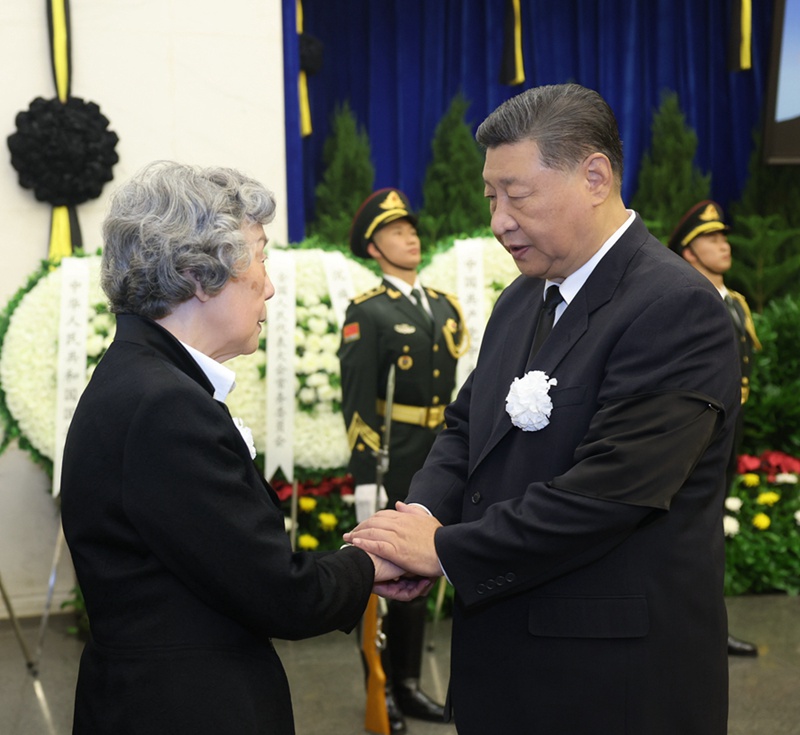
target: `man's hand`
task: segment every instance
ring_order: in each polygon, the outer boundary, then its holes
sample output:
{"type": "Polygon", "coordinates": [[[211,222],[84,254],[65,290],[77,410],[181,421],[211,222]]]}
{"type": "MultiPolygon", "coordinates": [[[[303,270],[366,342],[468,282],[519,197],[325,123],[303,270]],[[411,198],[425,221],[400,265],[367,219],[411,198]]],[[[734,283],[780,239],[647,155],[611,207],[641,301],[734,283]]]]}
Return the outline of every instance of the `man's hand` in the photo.
{"type": "Polygon", "coordinates": [[[434,543],[434,534],[441,524],[423,508],[399,502],[396,505],[397,510],[383,510],[358,525],[352,532],[344,534],[344,540],[372,554],[383,558],[412,574],[427,578],[440,577],[442,573],[434,543]]]}
{"type": "Polygon", "coordinates": [[[396,580],[391,581],[374,585],[373,592],[379,596],[398,601],[409,601],[415,598],[428,593],[434,583],[434,579],[414,576],[412,577],[402,577],[396,580]]]}
{"type": "Polygon", "coordinates": [[[373,562],[375,569],[375,582],[373,588],[373,592],[383,597],[401,601],[408,601],[427,593],[433,585],[434,580],[414,575],[408,575],[403,569],[381,557],[367,551],[373,562]]]}

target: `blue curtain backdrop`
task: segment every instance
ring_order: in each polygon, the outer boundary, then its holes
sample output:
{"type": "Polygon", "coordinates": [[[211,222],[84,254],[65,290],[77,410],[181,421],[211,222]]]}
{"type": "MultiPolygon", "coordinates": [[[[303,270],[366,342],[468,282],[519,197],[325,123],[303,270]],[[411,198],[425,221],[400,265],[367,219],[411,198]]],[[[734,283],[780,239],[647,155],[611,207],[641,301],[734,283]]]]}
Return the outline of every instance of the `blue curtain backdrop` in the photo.
{"type": "Polygon", "coordinates": [[[513,87],[500,84],[505,0],[303,0],[304,30],[324,42],[324,59],[321,71],[307,79],[314,133],[302,140],[299,133],[297,79],[299,66],[294,0],[284,0],[287,143],[290,242],[302,240],[305,222],[313,217],[314,188],[323,171],[322,151],[334,107],[346,100],[369,134],[376,173],[375,187],[397,186],[406,192],[417,209],[422,203],[422,184],[431,153],[430,145],[436,126],[455,94],[461,91],[471,104],[466,116],[474,130],[486,115],[506,99],[530,87],[553,83],[576,82],[601,92],[617,116],[626,155],[623,194],[627,202],[635,191],[641,156],[650,144],[650,127],[663,90],[675,90],[688,121],[700,138],[696,164],[712,174],[712,195],[725,206],[739,198],[746,179],[754,129],[760,126],[764,103],[772,19],[773,0],[753,0],[752,70],[728,72],[726,53],[731,22],[731,0],[520,0],[525,82],[513,87]]]}

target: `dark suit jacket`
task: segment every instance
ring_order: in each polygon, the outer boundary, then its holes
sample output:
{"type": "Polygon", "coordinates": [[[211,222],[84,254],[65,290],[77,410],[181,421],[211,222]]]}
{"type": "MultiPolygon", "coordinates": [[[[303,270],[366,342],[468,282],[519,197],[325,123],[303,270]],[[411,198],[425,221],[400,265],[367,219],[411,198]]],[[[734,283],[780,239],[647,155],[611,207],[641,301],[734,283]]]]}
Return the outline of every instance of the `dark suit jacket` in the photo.
{"type": "Polygon", "coordinates": [[[213,399],[212,385],[180,343],[154,322],[131,315],[118,316],[116,338],[93,375],[71,423],[63,461],[62,500],[63,525],[89,615],[93,635],[82,657],[76,696],[74,732],[81,735],[172,734],[287,735],[294,732],[289,690],[284,672],[270,637],[297,639],[355,626],[365,607],[373,580],[373,564],[367,555],[351,547],[332,554],[292,553],[276,497],[261,477],[224,405],[213,399]]]}
{"type": "MultiPolygon", "coordinates": [[[[454,389],[457,360],[448,344],[448,337],[458,345],[463,328],[458,310],[453,304],[453,297],[432,289],[425,289],[434,320],[425,319],[416,306],[386,280],[379,287],[354,299],[348,307],[339,354],[342,378],[342,411],[350,440],[351,456],[348,469],[357,484],[374,483],[376,479],[376,453],[381,446],[384,418],[376,411],[376,399],[385,399],[387,381],[390,365],[396,365],[394,402],[417,407],[446,406],[451,400],[454,389]]],[[[384,480],[390,507],[407,496],[412,476],[422,465],[443,423],[435,426],[423,426],[394,421],[392,426],[389,470],[384,480]]]]}
{"type": "Polygon", "coordinates": [[[542,280],[519,278],[500,296],[485,333],[478,365],[446,415],[447,427],[439,436],[425,465],[413,480],[409,501],[424,504],[446,525],[436,533],[436,550],[457,594],[454,614],[451,699],[460,735],[556,735],[724,735],[727,715],[726,616],[723,597],[724,541],[722,529],[723,479],[740,394],[734,339],[726,309],[710,283],[651,236],[638,217],[599,264],[563,314],[533,362],[525,367],[534,328],[542,302],[542,280]],[[530,433],[512,426],[504,404],[512,379],[534,368],[559,381],[549,390],[554,406],[548,427],[530,433]]]}

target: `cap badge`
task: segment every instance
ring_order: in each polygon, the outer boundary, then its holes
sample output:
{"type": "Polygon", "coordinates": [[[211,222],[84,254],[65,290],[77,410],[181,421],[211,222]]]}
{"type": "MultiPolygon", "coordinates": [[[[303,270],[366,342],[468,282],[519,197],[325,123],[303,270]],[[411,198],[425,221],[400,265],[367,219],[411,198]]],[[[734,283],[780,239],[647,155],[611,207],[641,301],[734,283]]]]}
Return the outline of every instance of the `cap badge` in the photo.
{"type": "Polygon", "coordinates": [[[400,209],[405,210],[405,204],[396,191],[391,190],[379,205],[380,208],[385,210],[400,209]]]}
{"type": "Polygon", "coordinates": [[[711,221],[721,220],[721,217],[716,208],[713,204],[708,204],[701,214],[699,214],[699,219],[706,222],[711,221]]]}

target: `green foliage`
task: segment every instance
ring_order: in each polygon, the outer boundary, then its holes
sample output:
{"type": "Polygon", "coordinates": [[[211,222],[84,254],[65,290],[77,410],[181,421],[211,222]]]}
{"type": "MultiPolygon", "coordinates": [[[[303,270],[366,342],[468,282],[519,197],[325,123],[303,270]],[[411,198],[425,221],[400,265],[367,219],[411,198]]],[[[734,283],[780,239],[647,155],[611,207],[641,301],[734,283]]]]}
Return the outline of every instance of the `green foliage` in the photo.
{"type": "MultiPolygon", "coordinates": [[[[789,228],[800,228],[800,165],[767,165],[763,159],[763,137],[757,129],[753,135],[753,147],[748,168],[748,178],[740,201],[732,204],[730,209],[734,224],[738,224],[738,218],[754,214],[781,216],[789,228]]],[[[794,243],[794,252],[800,251],[800,237],[796,236],[794,243]]]]}
{"type": "Polygon", "coordinates": [[[67,609],[71,610],[75,616],[75,625],[67,628],[67,632],[77,636],[82,640],[89,640],[90,636],[90,626],[84,598],[82,591],[78,585],[71,590],[72,596],[61,603],[60,607],[62,610],[67,609]]]}
{"type": "Polygon", "coordinates": [[[741,291],[754,309],[761,312],[769,300],[778,296],[800,293],[800,283],[796,277],[800,262],[800,165],[767,165],[763,160],[763,138],[757,130],[753,135],[754,147],[749,162],[747,182],[740,201],[732,204],[730,208],[733,231],[729,238],[733,247],[734,263],[726,279],[734,289],[741,291]]]}
{"type": "Polygon", "coordinates": [[[786,296],[769,302],[762,315],[754,314],[755,328],[764,349],[755,355],[752,374],[750,397],[745,408],[745,426],[742,450],[753,455],[771,449],[776,449],[800,456],[800,301],[797,297],[786,296]]]}
{"type": "Polygon", "coordinates": [[[769,301],[783,294],[798,294],[800,290],[797,274],[800,269],[800,228],[788,228],[784,217],[779,214],[742,214],[737,218],[734,230],[728,236],[734,257],[732,266],[726,277],[726,283],[744,295],[752,309],[761,313],[769,301]]]}
{"type": "Polygon", "coordinates": [[[418,223],[422,243],[434,242],[450,235],[471,234],[477,229],[486,227],[489,220],[488,210],[484,196],[482,178],[483,156],[470,127],[464,119],[469,104],[463,96],[458,94],[452,100],[448,109],[437,126],[432,143],[432,159],[427,169],[423,189],[424,202],[418,223]]]}
{"type": "Polygon", "coordinates": [[[725,595],[782,591],[794,595],[800,593],[800,494],[798,490],[796,469],[797,459],[783,456],[794,467],[795,473],[776,473],[774,468],[763,467],[768,462],[764,458],[744,457],[760,465],[757,470],[739,475],[736,479],[726,504],[725,530],[726,534],[726,556],[725,595]]]}
{"type": "Polygon", "coordinates": [[[710,197],[711,175],[703,173],[694,163],[698,142],[697,134],[687,124],[679,103],[677,93],[665,89],[662,95],[660,106],[654,114],[651,129],[652,134],[650,147],[643,156],[639,173],[637,190],[629,205],[642,216],[651,232],[665,243],[685,212],[696,203],[710,197]]]}
{"type": "Polygon", "coordinates": [[[316,208],[314,221],[309,225],[309,233],[329,243],[338,245],[344,250],[348,249],[348,236],[351,222],[359,206],[372,191],[375,173],[371,158],[371,149],[368,135],[363,127],[359,127],[349,104],[346,102],[333,111],[331,132],[325,142],[323,150],[324,173],[315,191],[316,208]]]}

